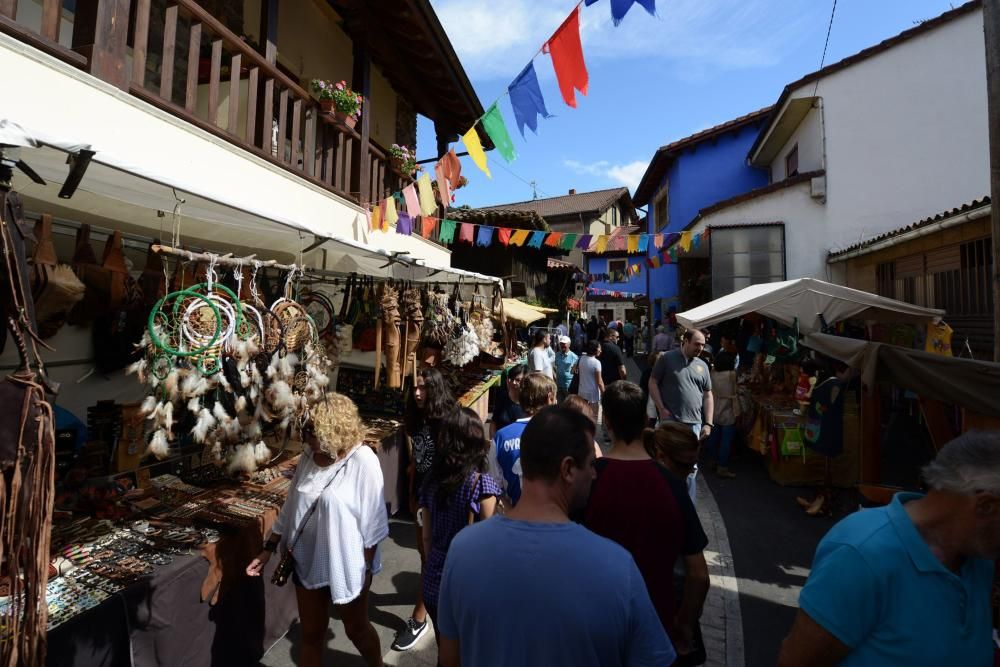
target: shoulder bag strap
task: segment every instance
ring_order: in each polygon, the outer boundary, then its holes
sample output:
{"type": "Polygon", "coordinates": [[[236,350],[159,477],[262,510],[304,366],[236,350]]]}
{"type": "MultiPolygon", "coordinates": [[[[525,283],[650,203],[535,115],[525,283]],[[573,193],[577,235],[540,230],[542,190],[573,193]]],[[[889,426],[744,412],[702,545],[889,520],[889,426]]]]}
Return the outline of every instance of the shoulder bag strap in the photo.
{"type": "Polygon", "coordinates": [[[472,490],[472,495],[470,498],[470,508],[468,514],[468,525],[474,524],[477,517],[477,513],[471,508],[471,503],[475,497],[476,491],[478,488],[481,481],[481,473],[477,472],[476,475],[472,490]]]}
{"type": "Polygon", "coordinates": [[[291,553],[295,546],[300,538],[305,527],[314,513],[323,495],[332,484],[340,473],[346,468],[347,464],[361,446],[366,446],[362,444],[352,452],[340,467],[334,472],[330,480],[324,486],[313,503],[296,531],[294,536],[287,549],[291,553]]]}

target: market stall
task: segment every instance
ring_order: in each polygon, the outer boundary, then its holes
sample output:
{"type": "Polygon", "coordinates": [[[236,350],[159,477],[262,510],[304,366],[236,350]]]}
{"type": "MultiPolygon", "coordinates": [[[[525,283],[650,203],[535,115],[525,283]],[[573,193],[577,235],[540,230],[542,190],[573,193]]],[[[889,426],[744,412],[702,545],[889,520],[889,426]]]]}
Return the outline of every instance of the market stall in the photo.
{"type": "Polygon", "coordinates": [[[755,285],[677,315],[678,322],[684,327],[703,329],[719,326],[718,332],[740,356],[738,397],[743,408],[741,422],[748,446],[767,458],[770,476],[779,483],[793,485],[830,483],[840,487],[853,487],[860,478],[862,413],[860,389],[856,383],[844,382],[844,394],[836,402],[837,415],[835,456],[822,455],[816,441],[823,437],[813,391],[835,374],[825,364],[815,364],[799,343],[800,335],[823,331],[886,339],[908,333],[911,344],[926,344],[942,325],[943,311],[925,308],[809,278],[755,285]],[[916,335],[919,329],[926,332],[922,338],[916,335]]]}
{"type": "MultiPolygon", "coordinates": [[[[406,445],[400,424],[406,381],[421,363],[440,364],[464,403],[485,412],[484,400],[506,358],[498,280],[329,234],[323,225],[281,219],[280,209],[247,212],[221,194],[129,166],[96,151],[78,196],[92,212],[80,219],[63,209],[45,210],[56,199],[67,154],[78,155],[88,147],[49,139],[0,120],[0,142],[30,150],[30,162],[51,184],[19,182],[31,195],[22,200],[12,192],[3,219],[25,239],[14,250],[25,270],[27,308],[37,314],[38,371],[53,390],[55,435],[50,449],[57,491],[50,549],[38,549],[50,572],[23,590],[8,566],[0,576],[0,612],[8,629],[25,614],[26,598],[47,602],[50,647],[47,664],[250,664],[287,630],[295,614],[294,589],[268,586],[243,574],[280,508],[297,460],[299,428],[311,405],[332,389],[354,397],[369,428],[366,441],[378,454],[386,484],[386,505],[394,513],[405,496],[406,445]]],[[[37,344],[20,338],[1,348],[0,365],[7,372],[21,367],[24,347],[37,344]]]]}

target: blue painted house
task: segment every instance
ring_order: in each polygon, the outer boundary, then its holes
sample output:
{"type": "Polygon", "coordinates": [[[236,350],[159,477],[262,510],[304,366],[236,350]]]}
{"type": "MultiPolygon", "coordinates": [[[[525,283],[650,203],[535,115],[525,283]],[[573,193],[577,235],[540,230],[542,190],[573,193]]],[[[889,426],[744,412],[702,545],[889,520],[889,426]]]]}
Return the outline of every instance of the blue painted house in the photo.
{"type": "MultiPolygon", "coordinates": [[[[705,130],[663,146],[657,150],[632,199],[637,207],[647,207],[647,233],[681,232],[703,208],[768,184],[769,176],[766,170],[749,166],[746,157],[771,111],[768,107],[705,130]]],[[[653,319],[661,319],[673,305],[678,311],[711,300],[710,270],[707,259],[679,257],[679,261],[653,270],[644,270],[641,276],[643,288],[653,302],[653,319]]],[[[657,249],[650,245],[649,256],[656,255],[657,249]]]]}

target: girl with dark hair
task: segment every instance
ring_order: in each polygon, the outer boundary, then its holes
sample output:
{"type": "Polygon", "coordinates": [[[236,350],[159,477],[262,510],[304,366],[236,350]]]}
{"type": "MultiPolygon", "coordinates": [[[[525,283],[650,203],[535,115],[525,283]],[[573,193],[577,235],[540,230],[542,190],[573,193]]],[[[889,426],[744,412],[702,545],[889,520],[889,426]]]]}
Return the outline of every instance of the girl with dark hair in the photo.
{"type": "Polygon", "coordinates": [[[528,373],[528,367],[524,364],[519,364],[509,369],[497,399],[497,405],[491,420],[491,438],[497,431],[514,422],[526,416],[520,405],[520,386],[523,379],[528,373]]]}
{"type": "Polygon", "coordinates": [[[423,518],[422,541],[426,557],[423,569],[422,589],[423,599],[432,621],[437,624],[438,596],[447,552],[453,538],[465,525],[492,517],[501,490],[495,480],[486,472],[488,444],[484,427],[477,413],[467,407],[453,411],[441,421],[438,437],[438,448],[432,469],[420,493],[420,507],[423,518]]]}
{"type": "MultiPolygon", "coordinates": [[[[407,398],[404,419],[405,429],[409,444],[410,464],[408,468],[410,508],[417,521],[417,543],[422,565],[425,559],[421,537],[421,517],[418,510],[417,495],[432,467],[436,454],[439,428],[443,419],[456,409],[456,402],[442,373],[435,368],[425,368],[418,371],[412,388],[407,398]]],[[[398,632],[392,646],[395,651],[406,651],[413,647],[427,629],[426,610],[420,588],[411,617],[406,622],[405,627],[398,632]]]]}

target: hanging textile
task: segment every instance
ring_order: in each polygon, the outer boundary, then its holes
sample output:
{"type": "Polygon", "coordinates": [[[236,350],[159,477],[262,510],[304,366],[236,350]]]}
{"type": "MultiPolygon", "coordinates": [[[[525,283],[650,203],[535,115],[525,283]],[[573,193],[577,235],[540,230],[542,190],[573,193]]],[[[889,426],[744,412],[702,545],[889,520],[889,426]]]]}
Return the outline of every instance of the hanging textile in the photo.
{"type": "Polygon", "coordinates": [[[462,170],[460,161],[454,148],[451,148],[441,160],[437,163],[441,166],[442,172],[449,183],[451,189],[455,189],[459,182],[462,170]]]}
{"type": "Polygon", "coordinates": [[[664,241],[664,236],[666,235],[660,234],[653,234],[653,242],[654,248],[658,249],[662,248],[664,241]]]}
{"type": "Polygon", "coordinates": [[[692,233],[689,231],[685,231],[680,234],[679,244],[681,248],[684,252],[690,251],[692,240],[692,233]]]}
{"type": "Polygon", "coordinates": [[[603,253],[606,251],[608,244],[608,237],[605,235],[598,236],[596,245],[595,252],[599,253],[603,253]]]}
{"type": "Polygon", "coordinates": [[[483,118],[482,122],[484,129],[494,144],[500,154],[508,163],[513,161],[516,157],[516,153],[500,109],[497,101],[489,109],[483,118]]]}
{"type": "Polygon", "coordinates": [[[396,233],[407,236],[412,235],[413,223],[413,219],[407,212],[399,212],[396,227],[396,233]]]}
{"type": "Polygon", "coordinates": [[[463,223],[459,223],[459,241],[473,244],[474,240],[475,225],[470,223],[463,223]]]}
{"type": "Polygon", "coordinates": [[[639,235],[629,235],[627,242],[627,249],[629,253],[633,253],[638,252],[639,248],[639,235]]]}
{"type": "Polygon", "coordinates": [[[638,246],[638,251],[644,253],[648,252],[649,235],[645,234],[642,234],[639,239],[638,246]]]}
{"type": "Polygon", "coordinates": [[[508,91],[516,122],[523,138],[525,124],[537,134],[537,115],[547,119],[551,115],[547,112],[538,81],[533,62],[530,62],[508,87],[508,91]]]}
{"type": "Polygon", "coordinates": [[[660,255],[655,255],[648,260],[650,268],[658,268],[662,265],[662,261],[660,255]]]}
{"type": "Polygon", "coordinates": [[[548,234],[548,235],[544,243],[544,245],[551,247],[557,247],[562,237],[562,234],[557,232],[552,232],[548,234]]]}
{"type": "Polygon", "coordinates": [[[481,226],[479,228],[476,241],[476,246],[489,247],[492,243],[492,239],[494,228],[489,226],[481,226]]]}
{"type": "Polygon", "coordinates": [[[438,220],[436,217],[426,216],[421,219],[421,236],[430,240],[438,220]]]}
{"type": "Polygon", "coordinates": [[[703,240],[705,240],[709,239],[711,232],[711,228],[706,228],[702,233],[703,240]]]}
{"type": "Polygon", "coordinates": [[[573,108],[577,106],[574,89],[579,90],[584,96],[588,92],[588,74],[584,60],[580,37],[579,10],[577,6],[543,47],[543,51],[548,52],[552,59],[562,97],[567,105],[573,108]]]}
{"type": "Polygon", "coordinates": [[[696,249],[700,247],[702,239],[702,234],[695,234],[692,239],[692,247],[696,249]]]}
{"type": "Polygon", "coordinates": [[[451,204],[451,186],[446,176],[442,162],[440,160],[434,167],[436,180],[441,199],[441,205],[443,209],[447,209],[451,204]]]}
{"type": "Polygon", "coordinates": [[[421,175],[417,181],[417,186],[419,193],[419,207],[421,215],[431,215],[435,212],[437,207],[429,174],[425,172],[421,175]]]}
{"type": "Polygon", "coordinates": [[[411,217],[413,217],[422,214],[415,186],[412,183],[402,190],[402,192],[406,205],[407,211],[411,217]]]}
{"type": "Polygon", "coordinates": [[[449,244],[453,243],[456,224],[454,220],[443,219],[440,222],[439,242],[443,244],[449,244]]]}
{"type": "Polygon", "coordinates": [[[369,233],[372,231],[373,217],[373,209],[365,209],[365,215],[367,226],[367,230],[369,233]]]}
{"type": "Polygon", "coordinates": [[[498,238],[501,244],[505,246],[508,246],[510,242],[513,230],[510,228],[498,228],[498,238]]]}
{"type": "Polygon", "coordinates": [[[533,248],[540,249],[543,241],[546,235],[546,232],[536,231],[531,234],[531,237],[527,245],[533,248]]]}
{"type": "Polygon", "coordinates": [[[477,132],[474,125],[462,136],[462,140],[465,145],[470,157],[479,169],[483,171],[489,178],[493,178],[487,165],[487,157],[483,149],[477,132]]]}
{"type": "Polygon", "coordinates": [[[398,211],[397,213],[395,198],[391,196],[385,200],[385,209],[383,219],[383,230],[387,232],[389,225],[395,224],[398,220],[398,211]]]}
{"type": "Polygon", "coordinates": [[[522,246],[525,242],[531,232],[528,230],[516,230],[512,236],[510,241],[511,245],[518,247],[522,246]]]}
{"type": "Polygon", "coordinates": [[[676,262],[677,260],[678,255],[677,248],[676,246],[672,246],[669,250],[669,256],[672,262],[676,262]]]}
{"type": "Polygon", "coordinates": [[[580,238],[576,245],[576,248],[584,250],[589,250],[592,242],[593,236],[589,234],[583,234],[580,238]]]}
{"type": "Polygon", "coordinates": [[[559,248],[564,250],[569,251],[573,249],[577,241],[579,234],[571,233],[567,233],[562,235],[563,236],[559,244],[559,248]]]}

